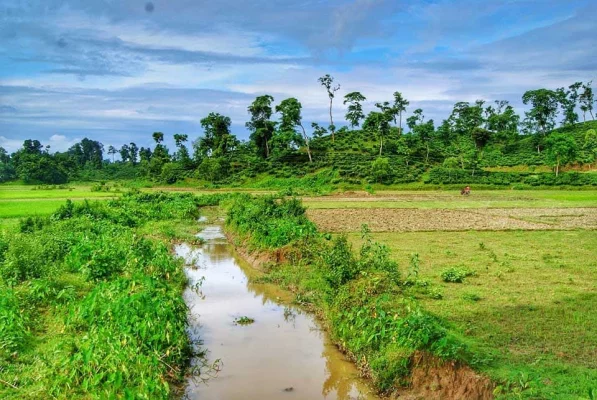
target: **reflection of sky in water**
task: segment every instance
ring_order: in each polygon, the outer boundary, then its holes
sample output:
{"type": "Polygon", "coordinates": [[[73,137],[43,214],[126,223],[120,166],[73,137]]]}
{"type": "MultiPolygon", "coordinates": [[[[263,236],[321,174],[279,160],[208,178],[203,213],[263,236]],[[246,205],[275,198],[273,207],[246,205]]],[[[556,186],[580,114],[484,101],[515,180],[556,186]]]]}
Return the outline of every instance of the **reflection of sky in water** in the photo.
{"type": "Polygon", "coordinates": [[[185,293],[185,299],[191,308],[191,334],[197,333],[209,352],[209,360],[221,359],[223,364],[221,372],[206,384],[190,382],[186,395],[191,399],[277,399],[286,397],[294,399],[373,399],[367,388],[358,378],[355,366],[347,361],[318,328],[312,317],[298,309],[277,304],[272,289],[266,286],[248,283],[247,277],[233,256],[232,248],[227,243],[220,227],[207,227],[198,236],[209,241],[199,249],[193,249],[186,245],[177,246],[176,253],[195,267],[186,269],[191,286],[204,278],[199,292],[188,289],[185,293]],[[255,319],[255,323],[247,326],[237,326],[233,324],[234,317],[247,316],[255,319]],[[286,393],[284,388],[294,388],[286,393]]]}

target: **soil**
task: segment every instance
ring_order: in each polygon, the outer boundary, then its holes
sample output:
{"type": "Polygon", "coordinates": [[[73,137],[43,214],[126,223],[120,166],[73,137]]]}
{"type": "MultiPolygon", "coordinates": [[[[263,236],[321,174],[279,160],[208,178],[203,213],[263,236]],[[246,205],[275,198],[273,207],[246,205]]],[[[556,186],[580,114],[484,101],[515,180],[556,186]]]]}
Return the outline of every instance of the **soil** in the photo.
{"type": "Polygon", "coordinates": [[[360,231],[362,225],[367,224],[372,232],[452,231],[481,230],[540,230],[597,229],[597,208],[552,208],[548,209],[528,208],[482,209],[402,209],[375,208],[371,209],[313,209],[306,211],[309,217],[323,232],[353,232],[360,231]]]}
{"type": "Polygon", "coordinates": [[[451,362],[445,362],[433,356],[419,352],[414,355],[413,360],[414,365],[412,369],[409,388],[398,393],[398,398],[402,400],[444,400],[448,399],[455,400],[489,400],[494,398],[493,393],[494,386],[488,378],[478,374],[469,367],[451,362]]]}

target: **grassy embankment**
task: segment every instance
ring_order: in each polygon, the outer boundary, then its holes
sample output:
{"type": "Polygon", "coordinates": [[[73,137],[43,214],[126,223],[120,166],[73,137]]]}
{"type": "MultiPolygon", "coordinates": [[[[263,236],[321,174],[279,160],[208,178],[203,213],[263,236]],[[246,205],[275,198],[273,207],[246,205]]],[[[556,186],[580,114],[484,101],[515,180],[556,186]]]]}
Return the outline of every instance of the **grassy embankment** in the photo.
{"type": "Polygon", "coordinates": [[[198,373],[189,369],[189,360],[193,352],[187,333],[187,308],[182,299],[182,291],[186,283],[181,261],[172,256],[167,240],[183,237],[195,226],[199,206],[218,200],[214,198],[198,198],[190,194],[157,194],[129,194],[121,199],[102,202],[66,203],[49,217],[31,217],[3,227],[0,237],[0,399],[14,399],[54,397],[59,398],[169,398],[175,394],[187,373],[198,373]]]}
{"type": "MultiPolygon", "coordinates": [[[[423,307],[451,324],[459,332],[465,334],[490,361],[478,368],[497,382],[511,382],[503,387],[518,385],[525,388],[519,395],[524,398],[557,399],[590,399],[589,390],[597,391],[597,315],[592,311],[597,301],[597,235],[592,222],[591,229],[525,231],[480,231],[470,230],[455,232],[436,231],[418,232],[372,232],[372,238],[388,246],[393,259],[399,262],[401,269],[407,268],[413,255],[417,255],[420,279],[428,283],[430,290],[415,295],[423,307]],[[441,274],[451,269],[470,274],[459,283],[446,282],[441,274]]],[[[551,229],[556,229],[562,218],[570,218],[571,208],[582,207],[587,208],[574,218],[594,218],[597,201],[596,191],[554,191],[496,192],[475,191],[470,198],[448,193],[393,193],[371,198],[321,199],[307,199],[306,206],[316,209],[383,209],[390,214],[398,208],[421,209],[422,213],[439,208],[448,209],[464,209],[479,213],[492,208],[507,208],[512,215],[521,208],[544,208],[540,216],[527,220],[553,223],[551,229]],[[561,218],[548,216],[549,212],[560,213],[561,218]],[[392,200],[382,196],[396,196],[392,200]]],[[[363,243],[359,232],[348,232],[349,240],[356,246],[363,243]]],[[[371,222],[364,212],[362,222],[371,222]]],[[[377,224],[385,230],[396,228],[377,224]]]]}
{"type": "MultiPolygon", "coordinates": [[[[501,398],[558,399],[592,399],[597,388],[597,319],[592,311],[597,300],[597,237],[594,231],[581,229],[569,231],[435,232],[374,233],[364,239],[361,233],[348,233],[349,241],[357,250],[365,244],[365,263],[360,263],[358,254],[351,260],[339,237],[331,244],[310,239],[317,236],[305,221],[281,217],[284,211],[252,204],[247,210],[232,208],[229,214],[229,227],[243,235],[249,235],[249,245],[258,249],[280,249],[291,243],[296,250],[288,252],[289,265],[273,266],[266,279],[295,290],[297,301],[314,307],[322,314],[336,340],[343,345],[372,376],[379,390],[391,391],[406,382],[413,349],[424,349],[445,358],[462,360],[492,378],[496,385],[496,395],[501,398]],[[415,330],[407,334],[410,339],[424,330],[430,339],[426,345],[405,341],[401,323],[393,324],[381,317],[381,310],[399,322],[409,321],[410,313],[403,308],[405,303],[416,304],[417,311],[434,323],[431,330],[424,324],[410,324],[415,330]],[[390,285],[387,278],[376,278],[375,261],[390,262],[389,256],[397,262],[401,277],[390,285]],[[450,340],[449,352],[436,352],[430,344],[445,340],[432,334],[438,326],[450,340]],[[369,260],[371,248],[381,252],[369,260]],[[260,222],[252,223],[249,215],[258,216],[260,222]],[[382,246],[372,245],[371,239],[378,241],[382,246]]],[[[467,207],[519,207],[525,205],[545,207],[597,207],[595,193],[551,191],[517,193],[487,192],[465,199],[467,207]]],[[[431,209],[440,204],[447,208],[463,206],[461,196],[440,194],[446,198],[401,199],[410,202],[407,206],[431,209]]],[[[402,200],[354,199],[341,200],[360,207],[399,207],[402,200]]],[[[308,206],[337,205],[333,200],[309,199],[308,206]]],[[[293,205],[291,213],[300,214],[299,208],[293,205]]]]}

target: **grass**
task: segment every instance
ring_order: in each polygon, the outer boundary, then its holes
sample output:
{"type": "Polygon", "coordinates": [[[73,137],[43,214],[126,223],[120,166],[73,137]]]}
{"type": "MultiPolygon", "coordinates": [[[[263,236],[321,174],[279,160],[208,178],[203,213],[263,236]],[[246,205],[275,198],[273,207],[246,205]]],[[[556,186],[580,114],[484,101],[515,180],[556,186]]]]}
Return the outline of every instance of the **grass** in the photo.
{"type": "MultiPolygon", "coordinates": [[[[65,202],[51,218],[36,218],[7,226],[3,222],[0,237],[0,399],[38,398],[170,398],[176,395],[188,372],[193,375],[200,373],[199,369],[189,369],[189,359],[194,354],[187,333],[187,308],[182,298],[182,291],[186,282],[180,259],[174,258],[166,241],[183,239],[199,215],[197,198],[188,194],[141,193],[124,196],[120,201],[80,203],[65,202]]],[[[212,198],[200,201],[210,203],[212,198]]]]}
{"type": "MultiPolygon", "coordinates": [[[[418,296],[423,306],[428,310],[451,322],[472,341],[479,354],[485,354],[494,359],[483,370],[498,382],[511,382],[515,386],[527,386],[520,383],[522,377],[529,381],[530,388],[524,391],[528,397],[537,398],[580,399],[597,386],[597,315],[593,310],[597,300],[597,236],[593,231],[472,232],[440,232],[374,233],[373,238],[389,247],[393,258],[405,269],[413,253],[419,254],[419,278],[429,283],[433,289],[422,291],[418,296]],[[441,274],[452,268],[475,272],[458,283],[445,283],[441,274]]],[[[360,234],[354,233],[349,236],[354,243],[361,243],[360,234]]]]}
{"type": "Polygon", "coordinates": [[[68,189],[39,189],[35,186],[11,185],[0,185],[0,200],[21,199],[60,199],[93,198],[111,198],[119,196],[122,193],[116,192],[95,192],[91,191],[91,186],[73,186],[68,189]]]}
{"type": "MultiPolygon", "coordinates": [[[[0,218],[19,218],[31,216],[47,216],[51,214],[64,204],[66,200],[57,200],[53,199],[47,200],[31,200],[15,199],[17,200],[4,201],[0,201],[0,218]]],[[[76,202],[80,202],[84,200],[74,201],[76,202]]]]}

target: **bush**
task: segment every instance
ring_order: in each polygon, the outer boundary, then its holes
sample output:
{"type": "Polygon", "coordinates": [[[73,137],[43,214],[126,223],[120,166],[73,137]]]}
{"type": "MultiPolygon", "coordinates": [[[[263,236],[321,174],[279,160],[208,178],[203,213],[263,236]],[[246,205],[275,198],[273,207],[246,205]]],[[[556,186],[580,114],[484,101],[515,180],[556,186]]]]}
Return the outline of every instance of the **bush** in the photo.
{"type": "Polygon", "coordinates": [[[466,277],[472,276],[474,273],[464,268],[460,267],[451,267],[441,272],[441,277],[444,282],[453,283],[462,283],[466,277]]]}

